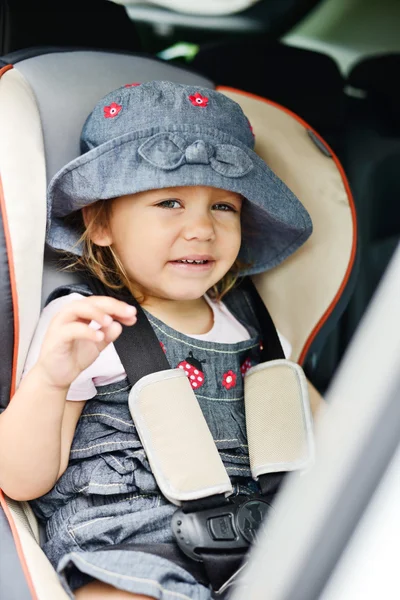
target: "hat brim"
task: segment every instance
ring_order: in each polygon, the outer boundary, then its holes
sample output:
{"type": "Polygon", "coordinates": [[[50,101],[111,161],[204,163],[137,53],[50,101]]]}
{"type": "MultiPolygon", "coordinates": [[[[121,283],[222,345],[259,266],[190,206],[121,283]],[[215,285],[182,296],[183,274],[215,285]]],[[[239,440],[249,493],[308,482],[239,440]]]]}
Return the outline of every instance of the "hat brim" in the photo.
{"type": "Polygon", "coordinates": [[[243,274],[254,274],[268,270],[282,262],[302,245],[312,233],[312,224],[310,216],[299,200],[256,153],[234,138],[216,130],[193,128],[178,125],[167,131],[179,132],[189,145],[199,139],[210,145],[231,144],[247,154],[253,165],[251,169],[242,176],[226,176],[211,168],[210,164],[196,163],[184,163],[172,169],[159,168],[141,157],[138,150],[145,140],[161,132],[156,128],[128,133],[99,146],[72,161],[56,174],[51,181],[48,190],[48,213],[47,243],[54,248],[80,255],[81,250],[77,244],[80,232],[66,226],[63,217],[97,201],[150,190],[181,186],[210,186],[241,194],[247,200],[243,204],[243,241],[239,256],[244,263],[250,265],[243,274]]]}

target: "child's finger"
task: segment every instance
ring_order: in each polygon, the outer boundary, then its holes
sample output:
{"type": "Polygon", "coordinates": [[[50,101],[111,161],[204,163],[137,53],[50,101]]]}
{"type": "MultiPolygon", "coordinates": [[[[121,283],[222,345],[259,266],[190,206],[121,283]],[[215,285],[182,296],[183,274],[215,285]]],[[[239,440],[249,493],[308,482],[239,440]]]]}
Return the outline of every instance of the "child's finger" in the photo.
{"type": "Polygon", "coordinates": [[[96,321],[100,327],[108,327],[112,321],[116,319],[127,325],[132,324],[136,316],[136,309],[124,302],[119,301],[113,298],[105,297],[90,297],[70,303],[58,314],[56,318],[62,325],[74,321],[82,321],[87,322],[96,321]]]}
{"type": "Polygon", "coordinates": [[[136,316],[137,312],[135,307],[123,301],[117,300],[117,299],[105,296],[93,296],[87,299],[92,301],[94,305],[103,310],[114,319],[126,325],[129,325],[136,321],[136,316]]]}
{"type": "Polygon", "coordinates": [[[70,343],[75,341],[82,340],[91,341],[98,344],[103,342],[105,338],[105,333],[101,330],[96,330],[91,327],[87,324],[79,322],[72,322],[67,325],[60,330],[60,337],[62,341],[66,343],[70,343]]]}
{"type": "Polygon", "coordinates": [[[113,342],[118,338],[122,331],[122,325],[118,321],[114,321],[107,327],[102,329],[104,336],[104,340],[101,345],[101,350],[109,344],[113,342]]]}

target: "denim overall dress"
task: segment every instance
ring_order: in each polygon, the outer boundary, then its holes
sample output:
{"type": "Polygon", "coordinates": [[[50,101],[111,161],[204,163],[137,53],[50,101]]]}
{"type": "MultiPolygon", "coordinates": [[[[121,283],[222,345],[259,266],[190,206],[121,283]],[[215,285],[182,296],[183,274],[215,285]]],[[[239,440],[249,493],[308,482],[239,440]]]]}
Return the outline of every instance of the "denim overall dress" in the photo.
{"type": "MultiPolygon", "coordinates": [[[[197,582],[191,574],[176,564],[164,558],[134,549],[135,544],[173,543],[170,521],[176,508],[160,492],[137,433],[128,408],[128,397],[132,382],[126,380],[98,387],[96,397],[87,401],[77,425],[71,449],[69,465],[52,490],[44,496],[31,502],[33,510],[45,526],[46,538],[43,549],[60,576],[63,587],[72,599],[74,590],[93,579],[99,579],[124,590],[164,600],[211,599],[211,590],[197,582]],[[121,545],[132,545],[132,549],[113,548],[121,545]]],[[[187,373],[218,450],[233,484],[235,494],[249,495],[258,492],[258,486],[250,475],[244,408],[243,377],[246,370],[260,361],[260,339],[256,317],[244,292],[230,292],[224,301],[236,318],[246,327],[250,336],[248,340],[230,344],[201,341],[179,333],[151,315],[147,315],[172,368],[182,368],[187,373]]],[[[87,289],[70,285],[69,290],[87,294],[87,289]]]]}

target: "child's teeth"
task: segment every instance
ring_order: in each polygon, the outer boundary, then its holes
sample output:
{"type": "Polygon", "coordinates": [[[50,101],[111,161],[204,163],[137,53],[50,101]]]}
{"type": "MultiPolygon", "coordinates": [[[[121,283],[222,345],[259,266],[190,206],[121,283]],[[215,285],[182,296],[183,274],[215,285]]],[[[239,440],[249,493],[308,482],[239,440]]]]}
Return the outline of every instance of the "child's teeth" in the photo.
{"type": "Polygon", "coordinates": [[[206,260],[199,260],[187,259],[183,259],[178,262],[193,264],[203,264],[207,262],[206,260]]]}

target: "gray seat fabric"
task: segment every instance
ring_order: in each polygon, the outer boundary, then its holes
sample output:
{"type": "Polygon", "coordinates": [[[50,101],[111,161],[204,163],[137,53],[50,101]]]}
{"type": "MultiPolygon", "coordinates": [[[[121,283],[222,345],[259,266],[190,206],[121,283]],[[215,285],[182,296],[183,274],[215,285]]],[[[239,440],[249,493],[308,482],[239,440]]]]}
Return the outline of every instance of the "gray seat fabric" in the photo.
{"type": "Polygon", "coordinates": [[[34,91],[42,121],[45,148],[47,181],[65,164],[80,154],[79,143],[80,133],[86,117],[100,98],[113,89],[134,81],[143,82],[155,79],[164,79],[182,83],[195,83],[201,86],[214,88],[213,83],[209,79],[182,68],[149,57],[103,51],[75,50],[64,49],[64,51],[51,52],[39,51],[37,56],[13,64],[22,74],[34,91]],[[63,114],[64,118],[61,122],[58,114],[63,114]],[[53,111],[52,106],[57,106],[59,111],[53,111]]]}

